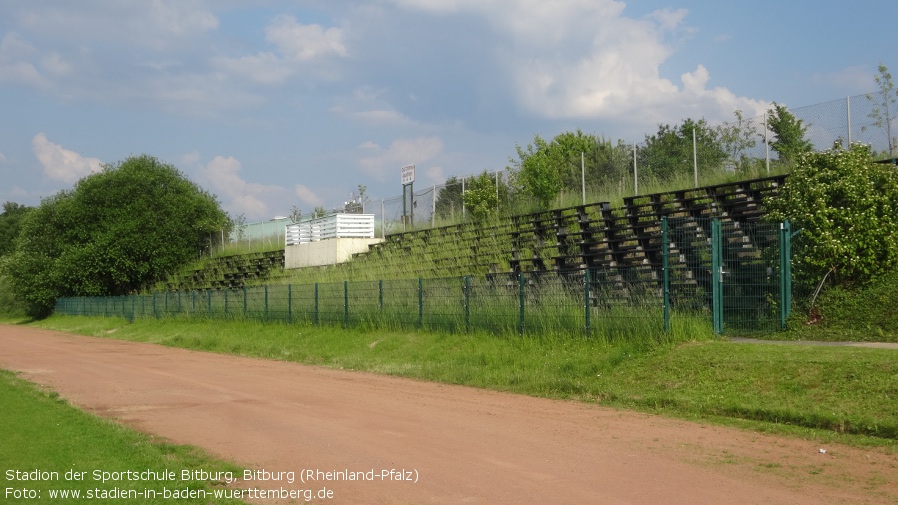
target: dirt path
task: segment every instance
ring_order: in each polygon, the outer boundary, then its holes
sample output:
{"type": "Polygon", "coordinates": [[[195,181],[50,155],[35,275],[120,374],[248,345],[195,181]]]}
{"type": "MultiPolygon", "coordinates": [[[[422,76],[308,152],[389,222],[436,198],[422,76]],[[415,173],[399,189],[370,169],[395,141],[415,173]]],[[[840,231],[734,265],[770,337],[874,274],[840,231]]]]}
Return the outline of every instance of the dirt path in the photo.
{"type": "Polygon", "coordinates": [[[349,504],[740,504],[895,503],[898,499],[898,456],[843,447],[828,447],[825,454],[813,443],[696,424],[571,402],[557,401],[286,363],[181,350],[146,344],[77,336],[0,324],[0,367],[20,372],[24,378],[54,389],[77,406],[176,442],[197,445],[227,459],[267,473],[294,472],[295,482],[261,481],[254,483],[264,489],[332,489],[334,498],[320,503],[349,504]],[[374,481],[321,480],[304,484],[299,478],[309,470],[361,476],[388,476],[374,481]],[[408,471],[417,482],[390,479],[389,470],[408,471]]]}

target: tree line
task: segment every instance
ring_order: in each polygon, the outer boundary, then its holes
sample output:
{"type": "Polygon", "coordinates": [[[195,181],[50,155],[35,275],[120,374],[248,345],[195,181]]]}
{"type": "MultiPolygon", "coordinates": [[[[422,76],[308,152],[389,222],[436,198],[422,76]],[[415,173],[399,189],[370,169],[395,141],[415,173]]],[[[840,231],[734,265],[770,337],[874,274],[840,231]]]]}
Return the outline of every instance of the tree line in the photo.
{"type": "MultiPolygon", "coordinates": [[[[211,247],[209,236],[222,229],[232,229],[236,223],[222,209],[216,197],[199,187],[173,166],[146,154],[105,166],[102,171],[79,180],[73,188],[44,199],[34,208],[11,202],[4,203],[0,215],[0,314],[20,310],[33,318],[50,315],[58,297],[126,295],[141,291],[191,262],[211,247]]],[[[768,204],[773,219],[793,219],[801,233],[797,241],[796,258],[799,278],[809,280],[830,277],[847,284],[873,278],[898,267],[898,220],[894,218],[898,199],[898,173],[894,166],[873,162],[884,153],[873,153],[868,146],[834,144],[830,150],[816,152],[806,136],[809,126],[794,116],[786,107],[775,103],[765,116],[771,147],[778,155],[774,163],[792,172],[780,199],[768,204]]],[[[450,178],[435,202],[438,217],[459,216],[463,209],[476,221],[486,220],[503,208],[508,212],[551,207],[561,194],[582,192],[584,179],[592,186],[617,185],[628,176],[633,158],[633,147],[621,141],[615,142],[580,131],[562,133],[547,141],[538,135],[509,158],[507,181],[485,171],[469,179],[450,178]]],[[[765,137],[736,110],[734,123],[713,127],[704,120],[687,119],[676,125],[660,124],[656,133],[647,136],[636,158],[642,157],[640,176],[662,182],[675,180],[695,161],[702,171],[744,175],[756,173],[762,160],[744,154],[765,137]]],[[[889,71],[881,64],[876,81],[881,90],[867,97],[876,105],[868,118],[890,135],[888,156],[895,157],[898,144],[891,136],[891,124],[898,99],[889,71]]],[[[363,208],[367,198],[361,185],[354,205],[363,208]]],[[[302,216],[294,207],[294,220],[302,216]]]]}
{"type": "MultiPolygon", "coordinates": [[[[764,159],[750,157],[746,153],[764,141],[765,135],[757,126],[745,120],[741,111],[735,111],[735,121],[714,127],[705,120],[688,118],[679,124],[659,124],[657,132],[647,135],[639,148],[620,140],[614,141],[578,130],[564,132],[547,141],[538,134],[527,146],[516,145],[516,155],[509,158],[508,177],[503,180],[497,175],[485,171],[476,176],[463,179],[451,176],[437,195],[435,210],[438,219],[458,220],[464,207],[466,215],[475,221],[487,219],[505,208],[510,213],[548,209],[557,206],[561,195],[578,195],[584,191],[591,194],[602,188],[626,186],[632,192],[634,161],[638,166],[638,179],[660,185],[679,182],[698,165],[702,180],[714,175],[729,174],[741,178],[755,176],[766,169],[764,159]]],[[[810,152],[814,147],[806,137],[809,126],[782,105],[774,103],[766,118],[770,147],[778,156],[773,162],[774,170],[787,170],[801,153],[810,152]]]]}

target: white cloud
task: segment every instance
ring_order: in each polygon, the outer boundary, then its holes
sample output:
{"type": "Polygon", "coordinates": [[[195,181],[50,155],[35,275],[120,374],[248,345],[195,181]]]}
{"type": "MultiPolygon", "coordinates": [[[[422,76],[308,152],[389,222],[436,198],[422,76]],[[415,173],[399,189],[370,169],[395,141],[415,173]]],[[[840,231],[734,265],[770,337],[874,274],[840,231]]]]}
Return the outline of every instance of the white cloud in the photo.
{"type": "Polygon", "coordinates": [[[67,61],[57,52],[52,52],[42,57],[41,62],[42,68],[48,72],[55,75],[64,75],[69,74],[72,70],[72,65],[67,61]]]}
{"type": "Polygon", "coordinates": [[[175,0],[168,1],[154,0],[147,5],[150,11],[150,18],[155,26],[161,31],[176,35],[185,35],[206,32],[217,28],[219,24],[217,17],[210,12],[199,7],[201,4],[195,1],[175,0]]]}
{"type": "Polygon", "coordinates": [[[400,169],[404,166],[411,164],[419,164],[429,161],[443,152],[443,141],[437,137],[419,137],[410,139],[397,139],[386,149],[370,141],[358,146],[363,150],[362,156],[359,160],[359,165],[366,174],[380,181],[384,181],[393,175],[399,181],[400,169]]]}
{"type": "Polygon", "coordinates": [[[200,154],[196,151],[192,151],[181,156],[180,159],[181,164],[185,166],[193,166],[200,162],[200,154]]]}
{"type": "Polygon", "coordinates": [[[433,166],[429,167],[425,170],[425,174],[428,181],[437,184],[443,184],[447,179],[444,168],[440,166],[433,166]]]}
{"type": "MultiPolygon", "coordinates": [[[[303,25],[290,15],[278,15],[265,27],[266,41],[275,46],[278,54],[267,51],[238,57],[222,56],[212,58],[213,65],[225,74],[261,84],[272,85],[282,84],[297,73],[302,66],[305,76],[310,75],[308,66],[313,63],[326,62],[331,56],[346,57],[348,52],[343,42],[343,31],[339,28],[325,28],[316,24],[303,25]]],[[[331,78],[321,67],[314,69],[317,77],[331,78]]]]}
{"type": "Polygon", "coordinates": [[[297,184],[295,187],[295,195],[299,198],[300,202],[310,207],[314,207],[323,206],[324,202],[313,190],[301,184],[297,184]]]}
{"type": "Polygon", "coordinates": [[[49,83],[29,60],[40,54],[37,49],[14,33],[10,32],[5,35],[0,43],[0,83],[5,82],[28,85],[40,88],[47,88],[49,83]]]}
{"type": "Polygon", "coordinates": [[[346,57],[348,52],[343,41],[343,29],[333,27],[326,29],[319,25],[315,24],[304,25],[299,23],[292,16],[284,15],[279,15],[265,28],[266,40],[275,45],[285,57],[300,61],[307,61],[328,56],[346,57]]]}
{"type": "Polygon", "coordinates": [[[18,16],[22,26],[35,33],[61,37],[82,44],[92,40],[111,40],[130,46],[141,46],[159,50],[178,48],[185,39],[196,39],[219,27],[218,18],[198,0],[156,0],[141,2],[121,2],[114,0],[86,0],[73,4],[69,2],[51,3],[36,3],[20,9],[18,16]]]}
{"type": "Polygon", "coordinates": [[[0,153],[0,163],[5,163],[7,159],[3,153],[1,151],[0,153]]]}
{"type": "Polygon", "coordinates": [[[682,75],[681,86],[660,74],[660,69],[676,49],[676,41],[695,32],[686,25],[687,10],[660,9],[640,18],[627,17],[624,3],[611,0],[573,0],[562,2],[546,2],[542,0],[500,0],[489,2],[474,0],[393,0],[398,6],[430,12],[435,15],[473,14],[486,20],[496,33],[495,59],[504,69],[505,77],[520,106],[536,116],[551,118],[602,118],[632,121],[636,112],[640,113],[639,122],[670,121],[696,115],[696,110],[710,119],[726,119],[737,108],[747,112],[756,110],[757,102],[736,96],[724,88],[708,89],[709,75],[707,69],[698,64],[696,71],[682,75]]]}
{"type": "Polygon", "coordinates": [[[230,74],[248,80],[263,84],[279,84],[283,82],[289,77],[294,74],[294,70],[283,60],[268,51],[262,53],[236,58],[217,57],[213,59],[214,66],[230,74]]]}
{"type": "Polygon", "coordinates": [[[239,214],[243,214],[252,219],[268,219],[271,215],[271,209],[267,202],[282,199],[286,191],[283,187],[272,185],[264,185],[245,181],[239,174],[242,169],[242,163],[233,157],[225,157],[218,155],[199,170],[201,176],[209,182],[219,195],[225,199],[224,204],[239,214]]]}
{"type": "Polygon", "coordinates": [[[32,148],[33,152],[43,167],[45,175],[54,180],[72,183],[88,175],[102,170],[102,162],[97,158],[85,157],[73,151],[64,148],[49,141],[42,131],[32,138],[32,148]]]}

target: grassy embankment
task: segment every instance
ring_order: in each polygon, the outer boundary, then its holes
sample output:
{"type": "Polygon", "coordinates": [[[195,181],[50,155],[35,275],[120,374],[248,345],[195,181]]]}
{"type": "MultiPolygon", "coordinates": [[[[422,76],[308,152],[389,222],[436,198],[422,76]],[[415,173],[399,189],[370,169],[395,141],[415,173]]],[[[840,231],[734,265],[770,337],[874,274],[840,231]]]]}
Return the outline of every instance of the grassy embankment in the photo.
{"type": "Polygon", "coordinates": [[[470,335],[403,331],[358,331],[326,326],[293,326],[243,321],[221,322],[172,320],[136,320],[133,324],[121,319],[53,317],[35,325],[82,334],[140,341],[207,351],[292,361],[335,368],[358,370],[556,398],[572,399],[681,417],[744,426],[756,430],[786,433],[826,440],[838,439],[854,444],[898,447],[898,351],[850,347],[817,347],[790,345],[748,345],[715,340],[680,343],[610,342],[577,338],[470,335]]]}
{"type": "Polygon", "coordinates": [[[95,503],[172,503],[174,494],[164,499],[163,488],[183,495],[186,489],[210,492],[210,498],[176,499],[180,503],[244,503],[239,501],[211,498],[212,489],[224,489],[222,482],[215,479],[197,479],[192,475],[183,475],[182,471],[231,472],[234,477],[242,477],[242,470],[232,465],[215,460],[195,448],[164,443],[81,411],[69,405],[54,393],[46,393],[5,371],[0,372],[0,424],[3,428],[3,441],[0,445],[0,460],[3,470],[1,503],[69,504],[85,500],[95,503]],[[136,481],[113,473],[128,470],[139,472],[150,470],[158,475],[167,469],[176,473],[176,481],[149,480],[138,474],[136,481]],[[80,494],[80,499],[73,496],[52,495],[57,491],[80,494]],[[146,495],[147,488],[159,492],[155,497],[146,495]],[[145,493],[130,498],[128,493],[145,493]]]}
{"type": "Polygon", "coordinates": [[[868,342],[891,342],[898,343],[898,272],[893,272],[874,282],[851,288],[837,286],[824,290],[816,301],[813,310],[805,308],[796,310],[790,324],[790,331],[774,335],[775,338],[797,340],[847,341],[868,342]]]}

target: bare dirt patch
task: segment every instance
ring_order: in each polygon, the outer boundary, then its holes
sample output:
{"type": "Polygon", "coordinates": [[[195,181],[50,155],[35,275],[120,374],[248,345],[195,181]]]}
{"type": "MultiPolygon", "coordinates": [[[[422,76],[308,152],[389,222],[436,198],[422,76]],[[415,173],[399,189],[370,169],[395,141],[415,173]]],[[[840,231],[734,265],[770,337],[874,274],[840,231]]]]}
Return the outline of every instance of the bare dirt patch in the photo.
{"type": "Polygon", "coordinates": [[[454,504],[585,503],[620,504],[739,504],[898,503],[898,455],[841,446],[824,448],[816,443],[615,410],[582,403],[559,401],[280,362],[196,352],[145,344],[70,335],[0,324],[0,367],[20,372],[24,378],[53,389],[79,407],[177,443],[192,444],[253,469],[276,473],[294,471],[294,482],[268,480],[251,483],[263,489],[331,489],[335,498],[320,503],[359,504],[454,504]],[[326,480],[330,477],[378,475],[374,480],[326,480]],[[320,480],[302,483],[309,470],[320,480]]]}

